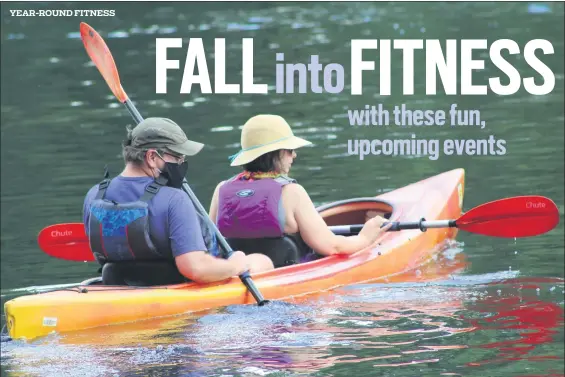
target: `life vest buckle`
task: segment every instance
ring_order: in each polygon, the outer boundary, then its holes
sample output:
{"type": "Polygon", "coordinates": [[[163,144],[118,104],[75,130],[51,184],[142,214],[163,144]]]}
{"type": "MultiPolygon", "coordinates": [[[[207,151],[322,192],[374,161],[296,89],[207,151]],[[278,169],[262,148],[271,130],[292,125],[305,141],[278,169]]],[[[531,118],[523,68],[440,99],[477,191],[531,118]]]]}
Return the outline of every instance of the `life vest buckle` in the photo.
{"type": "Polygon", "coordinates": [[[157,194],[158,190],[159,192],[160,187],[154,184],[150,184],[146,187],[146,191],[152,194],[157,194]]]}
{"type": "Polygon", "coordinates": [[[103,190],[107,189],[108,185],[109,187],[110,180],[108,179],[106,179],[102,181],[99,185],[99,190],[103,190]]]}

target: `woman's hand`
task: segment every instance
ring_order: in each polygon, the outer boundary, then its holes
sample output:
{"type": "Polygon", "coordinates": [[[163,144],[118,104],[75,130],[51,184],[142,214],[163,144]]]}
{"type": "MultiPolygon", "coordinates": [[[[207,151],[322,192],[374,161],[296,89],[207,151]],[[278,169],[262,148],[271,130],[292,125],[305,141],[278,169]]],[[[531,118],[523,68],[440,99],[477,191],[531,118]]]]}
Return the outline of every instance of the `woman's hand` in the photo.
{"type": "Polygon", "coordinates": [[[372,210],[368,210],[365,214],[365,222],[369,221],[370,219],[375,217],[378,216],[384,216],[384,213],[380,211],[372,210]]]}
{"type": "Polygon", "coordinates": [[[360,232],[359,235],[367,240],[368,245],[372,244],[375,240],[385,232],[392,226],[392,222],[390,222],[384,227],[381,226],[388,221],[388,220],[383,217],[379,216],[374,216],[367,221],[360,232]]]}

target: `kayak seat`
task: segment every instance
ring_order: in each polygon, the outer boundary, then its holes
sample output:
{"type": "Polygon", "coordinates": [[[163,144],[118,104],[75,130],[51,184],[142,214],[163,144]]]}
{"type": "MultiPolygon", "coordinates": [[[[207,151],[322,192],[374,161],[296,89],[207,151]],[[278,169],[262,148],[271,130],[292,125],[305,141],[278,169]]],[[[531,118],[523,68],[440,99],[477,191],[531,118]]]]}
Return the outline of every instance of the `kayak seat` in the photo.
{"type": "Polygon", "coordinates": [[[226,238],[227,241],[233,250],[239,250],[243,252],[247,255],[256,253],[268,256],[272,261],[275,268],[298,264],[305,253],[301,251],[299,244],[295,238],[290,235],[286,235],[282,237],[268,238],[226,238]]]}
{"type": "Polygon", "coordinates": [[[162,261],[137,261],[135,262],[111,262],[105,263],[102,269],[102,281],[104,285],[148,286],[178,284],[190,281],[179,272],[174,262],[162,261]]]}
{"type": "Polygon", "coordinates": [[[363,224],[366,220],[367,211],[372,211],[388,220],[394,211],[394,207],[390,202],[372,197],[358,197],[334,202],[323,205],[316,208],[328,226],[339,225],[344,225],[363,224]]]}

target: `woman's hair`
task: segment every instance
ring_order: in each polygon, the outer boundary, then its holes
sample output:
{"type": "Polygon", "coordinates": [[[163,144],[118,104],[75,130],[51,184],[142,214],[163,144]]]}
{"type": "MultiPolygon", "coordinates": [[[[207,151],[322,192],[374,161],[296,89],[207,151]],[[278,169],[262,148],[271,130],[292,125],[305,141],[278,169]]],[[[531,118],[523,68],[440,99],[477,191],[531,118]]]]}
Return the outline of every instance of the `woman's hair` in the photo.
{"type": "Polygon", "coordinates": [[[254,160],[248,163],[243,165],[244,171],[255,172],[271,172],[279,170],[280,162],[280,154],[281,150],[279,149],[262,155],[254,160]]]}

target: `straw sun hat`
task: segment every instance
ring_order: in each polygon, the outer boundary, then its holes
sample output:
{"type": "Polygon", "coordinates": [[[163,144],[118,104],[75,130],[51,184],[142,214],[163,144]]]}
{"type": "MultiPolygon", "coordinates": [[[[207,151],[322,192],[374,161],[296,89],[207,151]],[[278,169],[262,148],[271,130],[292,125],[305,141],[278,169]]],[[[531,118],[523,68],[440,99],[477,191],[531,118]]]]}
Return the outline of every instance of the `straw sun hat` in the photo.
{"type": "Polygon", "coordinates": [[[311,144],[311,142],[295,136],[294,135],[289,125],[282,117],[277,115],[262,114],[253,117],[248,120],[242,128],[241,137],[241,145],[242,149],[236,154],[229,158],[232,159],[231,166],[240,166],[248,163],[269,152],[281,149],[296,149],[311,144]]]}

